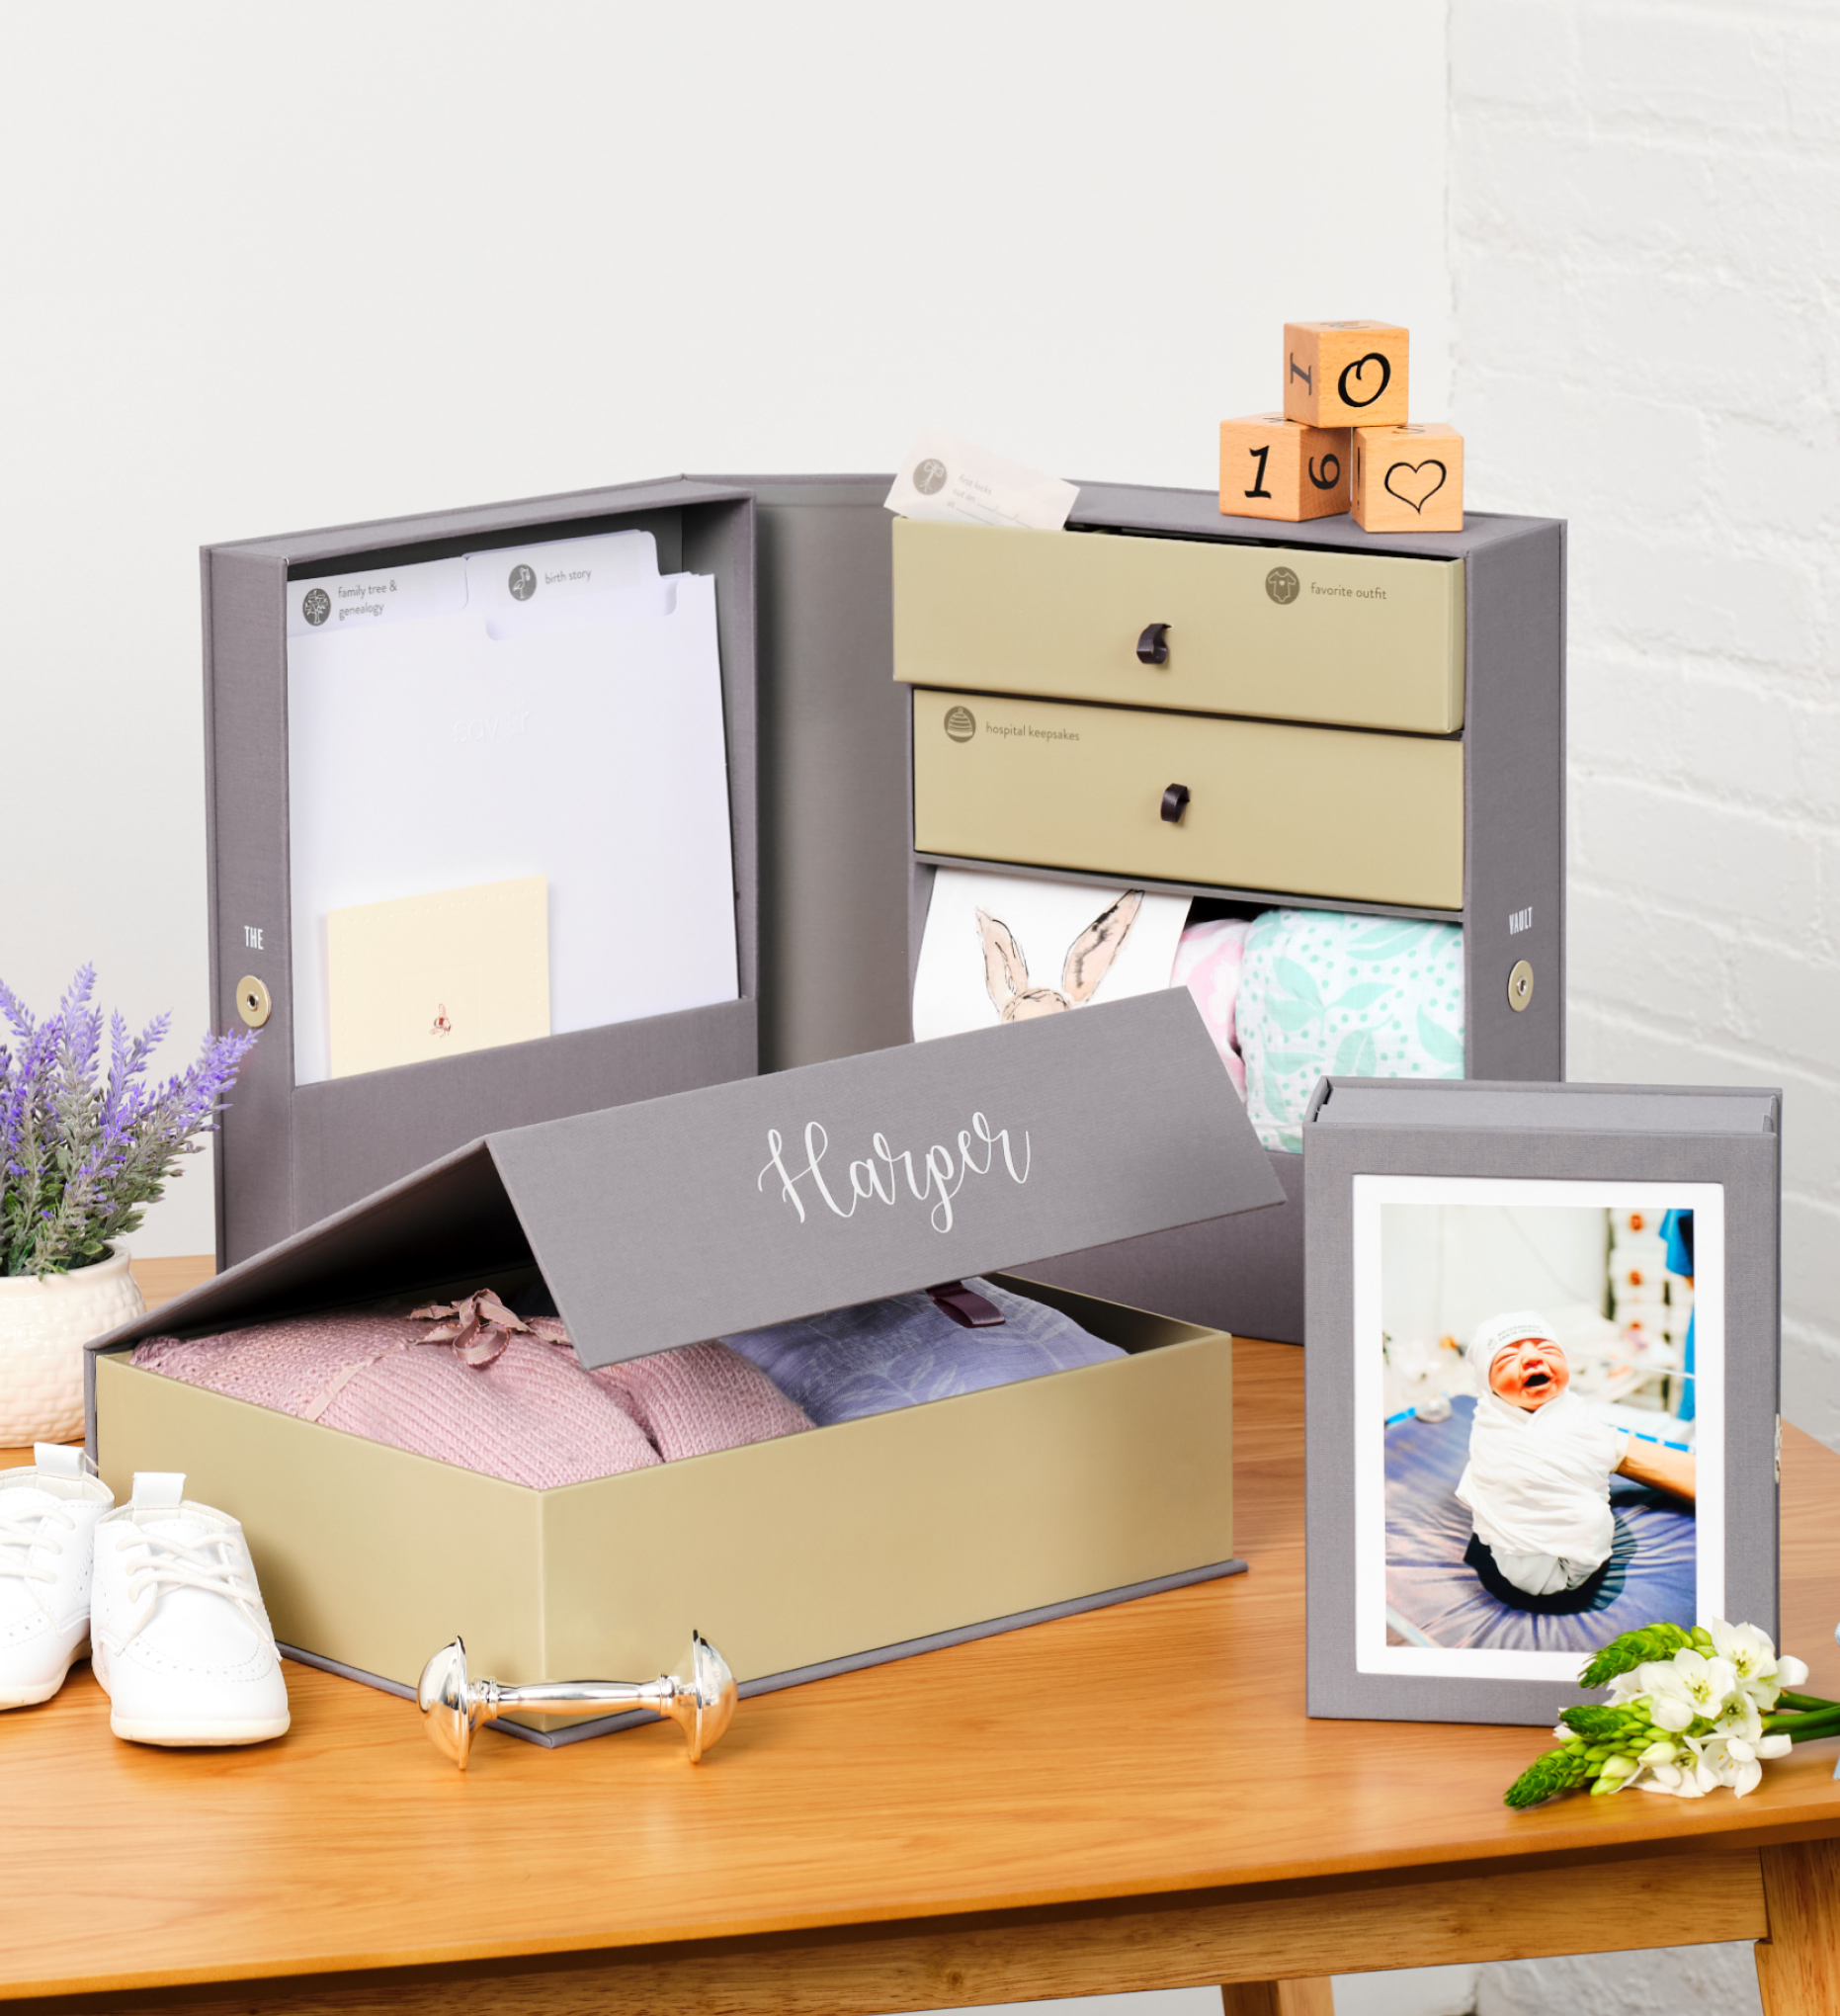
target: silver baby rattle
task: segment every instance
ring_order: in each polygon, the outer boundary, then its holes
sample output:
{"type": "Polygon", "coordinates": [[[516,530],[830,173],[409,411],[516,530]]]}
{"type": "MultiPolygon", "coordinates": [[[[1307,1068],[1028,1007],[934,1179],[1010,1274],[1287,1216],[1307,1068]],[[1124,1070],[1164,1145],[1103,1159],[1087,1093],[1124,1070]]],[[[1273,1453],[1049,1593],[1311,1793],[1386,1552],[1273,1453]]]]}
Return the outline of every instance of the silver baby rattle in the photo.
{"type": "Polygon", "coordinates": [[[717,1649],[693,1630],[690,1646],[678,1669],[649,1683],[568,1681],[505,1687],[493,1679],[468,1680],[464,1643],[459,1637],[430,1659],[420,1677],[417,1699],[427,1733],[439,1751],[464,1772],[473,1736],[480,1724],[516,1710],[558,1716],[600,1716],[627,1710],[650,1710],[677,1722],[685,1734],[692,1764],[720,1739],[733,1717],[737,1696],[731,1671],[717,1649]]]}

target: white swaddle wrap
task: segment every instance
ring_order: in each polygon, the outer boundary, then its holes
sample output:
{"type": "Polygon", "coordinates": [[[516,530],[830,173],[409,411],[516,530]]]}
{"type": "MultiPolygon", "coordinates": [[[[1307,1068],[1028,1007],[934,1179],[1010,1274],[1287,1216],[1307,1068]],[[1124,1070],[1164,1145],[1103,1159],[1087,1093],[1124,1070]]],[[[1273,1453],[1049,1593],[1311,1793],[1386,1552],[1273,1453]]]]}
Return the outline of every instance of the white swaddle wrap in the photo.
{"type": "Polygon", "coordinates": [[[1625,1437],[1598,1419],[1582,1399],[1568,1390],[1534,1411],[1526,1411],[1487,1389],[1478,1397],[1469,1441],[1469,1457],[1455,1495],[1471,1511],[1476,1535],[1498,1554],[1552,1556],[1588,1573],[1610,1557],[1615,1534],[1607,1481],[1625,1453],[1625,1437]]]}

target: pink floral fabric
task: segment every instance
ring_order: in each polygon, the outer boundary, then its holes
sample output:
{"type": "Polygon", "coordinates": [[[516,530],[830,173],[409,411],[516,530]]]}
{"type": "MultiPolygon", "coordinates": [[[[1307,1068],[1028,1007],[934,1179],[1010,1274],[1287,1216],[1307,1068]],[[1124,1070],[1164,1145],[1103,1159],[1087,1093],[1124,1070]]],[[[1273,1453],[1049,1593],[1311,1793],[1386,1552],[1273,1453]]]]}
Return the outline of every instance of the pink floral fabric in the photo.
{"type": "Polygon", "coordinates": [[[811,1421],[759,1371],[721,1344],[704,1344],[592,1373],[581,1367],[563,1326],[552,1318],[491,1328],[492,1356],[480,1361],[478,1335],[387,1305],[289,1319],[198,1339],[152,1338],[135,1348],[132,1364],[181,1381],[440,1461],[538,1488],[553,1488],[808,1429],[811,1421]]]}
{"type": "Polygon", "coordinates": [[[1188,925],[1181,936],[1172,971],[1171,986],[1186,985],[1200,1008],[1217,1051],[1242,1101],[1246,1098],[1246,1075],[1237,1033],[1237,1006],[1244,949],[1253,920],[1219,919],[1188,925]]]}

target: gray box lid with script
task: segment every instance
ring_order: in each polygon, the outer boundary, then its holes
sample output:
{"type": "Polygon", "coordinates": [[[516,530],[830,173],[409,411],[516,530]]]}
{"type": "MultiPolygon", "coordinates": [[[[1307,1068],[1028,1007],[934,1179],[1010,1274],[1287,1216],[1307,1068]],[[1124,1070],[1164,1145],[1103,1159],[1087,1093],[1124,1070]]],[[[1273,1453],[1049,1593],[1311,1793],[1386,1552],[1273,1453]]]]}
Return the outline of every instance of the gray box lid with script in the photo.
{"type": "Polygon", "coordinates": [[[150,1334],[203,1330],[537,1263],[585,1364],[603,1365],[1091,1244],[1280,1203],[1282,1194],[1187,990],[1171,990],[1028,1023],[857,1056],[490,1134],[247,1261],[99,1343],[114,1347],[150,1334]]]}

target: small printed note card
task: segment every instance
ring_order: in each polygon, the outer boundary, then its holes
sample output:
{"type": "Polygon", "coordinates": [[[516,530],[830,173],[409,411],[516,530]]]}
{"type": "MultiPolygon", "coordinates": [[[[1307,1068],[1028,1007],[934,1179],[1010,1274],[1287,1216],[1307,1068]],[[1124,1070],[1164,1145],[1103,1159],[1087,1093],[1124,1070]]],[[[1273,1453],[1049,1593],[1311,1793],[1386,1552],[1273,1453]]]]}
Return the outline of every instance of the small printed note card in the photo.
{"type": "Polygon", "coordinates": [[[1016,464],[940,429],[924,429],[908,453],[884,502],[886,509],[908,518],[1042,530],[1062,530],[1078,495],[1077,486],[1016,464]]]}
{"type": "Polygon", "coordinates": [[[327,913],[331,1076],[335,1078],[545,1037],[550,1034],[546,878],[540,875],[332,910],[327,913]]]}

